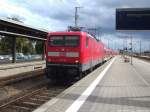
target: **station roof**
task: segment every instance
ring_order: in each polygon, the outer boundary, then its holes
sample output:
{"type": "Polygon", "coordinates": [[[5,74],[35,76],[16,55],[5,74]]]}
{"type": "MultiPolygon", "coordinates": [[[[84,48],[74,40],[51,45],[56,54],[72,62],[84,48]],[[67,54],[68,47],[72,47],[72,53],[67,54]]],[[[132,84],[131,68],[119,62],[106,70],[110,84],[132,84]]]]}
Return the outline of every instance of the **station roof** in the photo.
{"type": "Polygon", "coordinates": [[[17,36],[29,38],[42,40],[46,40],[47,34],[48,34],[48,30],[43,29],[34,27],[24,24],[25,23],[15,21],[10,19],[4,18],[0,18],[0,35],[15,36],[17,36]]]}

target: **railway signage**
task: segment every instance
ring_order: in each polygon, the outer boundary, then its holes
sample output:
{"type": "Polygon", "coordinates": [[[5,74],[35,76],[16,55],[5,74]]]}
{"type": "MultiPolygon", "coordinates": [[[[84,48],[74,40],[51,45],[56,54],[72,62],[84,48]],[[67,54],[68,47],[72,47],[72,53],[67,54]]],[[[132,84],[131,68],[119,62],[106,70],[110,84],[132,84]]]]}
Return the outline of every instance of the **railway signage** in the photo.
{"type": "Polygon", "coordinates": [[[119,9],[116,9],[116,29],[119,30],[150,30],[150,8],[123,8],[119,9]]]}

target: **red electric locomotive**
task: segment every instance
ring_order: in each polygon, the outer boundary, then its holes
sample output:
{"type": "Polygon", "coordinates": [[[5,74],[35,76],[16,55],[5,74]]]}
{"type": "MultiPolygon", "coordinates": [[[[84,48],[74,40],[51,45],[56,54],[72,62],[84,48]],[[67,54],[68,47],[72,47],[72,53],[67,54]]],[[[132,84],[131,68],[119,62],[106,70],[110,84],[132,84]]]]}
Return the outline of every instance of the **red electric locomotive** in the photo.
{"type": "Polygon", "coordinates": [[[106,50],[103,48],[105,47],[103,43],[102,42],[97,40],[86,32],[53,32],[48,34],[46,46],[46,72],[48,77],[54,79],[67,77],[64,75],[67,75],[71,77],[78,76],[80,77],[82,72],[83,72],[92,68],[100,63],[102,63],[106,57],[105,58],[106,50]]]}

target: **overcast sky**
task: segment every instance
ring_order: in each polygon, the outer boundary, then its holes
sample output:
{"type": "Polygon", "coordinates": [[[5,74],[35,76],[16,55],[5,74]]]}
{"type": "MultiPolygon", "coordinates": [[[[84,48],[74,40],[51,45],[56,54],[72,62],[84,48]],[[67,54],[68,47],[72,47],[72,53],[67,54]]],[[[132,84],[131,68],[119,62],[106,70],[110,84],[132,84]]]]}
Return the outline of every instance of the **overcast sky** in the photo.
{"type": "Polygon", "coordinates": [[[50,31],[61,31],[66,30],[67,26],[72,25],[74,25],[74,8],[75,6],[79,6],[84,7],[79,10],[79,20],[78,24],[81,26],[88,27],[93,27],[91,28],[97,27],[101,28],[101,38],[103,42],[113,48],[120,48],[124,46],[129,45],[130,41],[128,38],[132,35],[135,48],[135,50],[139,50],[138,44],[141,39],[142,43],[143,49],[148,50],[150,46],[150,33],[148,32],[117,32],[115,29],[115,12],[116,8],[131,8],[146,7],[150,7],[150,0],[0,0],[0,17],[10,17],[14,16],[17,17],[24,22],[24,23],[32,26],[41,28],[46,29],[50,31]]]}

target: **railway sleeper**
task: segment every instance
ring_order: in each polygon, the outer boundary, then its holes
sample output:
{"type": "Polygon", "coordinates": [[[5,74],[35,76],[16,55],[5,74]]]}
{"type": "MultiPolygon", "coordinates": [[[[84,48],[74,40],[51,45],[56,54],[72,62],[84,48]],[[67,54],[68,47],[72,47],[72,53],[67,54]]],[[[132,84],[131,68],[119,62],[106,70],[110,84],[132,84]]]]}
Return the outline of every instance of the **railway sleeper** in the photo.
{"type": "Polygon", "coordinates": [[[51,92],[47,93],[49,92],[45,92],[41,94],[44,95],[48,96],[52,94],[54,92],[49,93],[51,92]]]}
{"type": "Polygon", "coordinates": [[[44,91],[46,92],[42,92],[47,94],[51,93],[49,94],[53,93],[57,92],[57,93],[64,90],[66,88],[58,88],[57,86],[54,88],[48,88],[49,90],[44,91]]]}
{"type": "Polygon", "coordinates": [[[32,97],[35,99],[38,99],[46,101],[50,100],[50,98],[45,98],[37,96],[32,97]]]}
{"type": "MultiPolygon", "coordinates": [[[[56,97],[56,94],[51,94],[53,95],[47,95],[47,98],[50,99],[53,97],[56,97]]],[[[44,96],[43,94],[42,96],[44,96]]]]}
{"type": "Polygon", "coordinates": [[[34,107],[35,106],[36,107],[42,105],[37,103],[39,102],[34,103],[36,102],[23,101],[25,102],[21,102],[26,105],[33,106],[34,107]]]}
{"type": "Polygon", "coordinates": [[[50,97],[42,95],[36,95],[35,98],[38,98],[48,100],[50,99],[50,97]]]}
{"type": "Polygon", "coordinates": [[[53,89],[55,88],[50,89],[52,88],[47,88],[51,90],[44,90],[44,93],[49,93],[53,92],[53,89]]]}
{"type": "Polygon", "coordinates": [[[46,94],[57,93],[64,90],[64,88],[59,88],[55,87],[57,88],[47,88],[51,90],[43,90],[45,91],[41,93],[42,95],[42,93],[46,94]]]}
{"type": "MultiPolygon", "coordinates": [[[[8,107],[10,108],[10,112],[13,112],[13,110],[14,110],[14,112],[31,112],[33,109],[24,106],[12,105],[8,107]],[[12,109],[14,109],[12,110],[12,109]]],[[[8,109],[9,110],[9,109],[8,109]]],[[[8,111],[9,112],[9,111],[8,111]]]]}
{"type": "Polygon", "coordinates": [[[35,103],[29,102],[18,102],[14,104],[16,106],[25,107],[33,109],[39,106],[40,105],[35,103]]]}
{"type": "Polygon", "coordinates": [[[30,98],[29,100],[33,101],[34,102],[40,102],[41,104],[46,102],[47,100],[36,98],[30,98]]]}
{"type": "Polygon", "coordinates": [[[55,96],[59,93],[61,93],[57,91],[57,92],[46,93],[42,93],[42,96],[47,96],[48,97],[55,96]]]}
{"type": "Polygon", "coordinates": [[[22,103],[26,102],[24,103],[29,102],[30,102],[30,104],[36,105],[40,105],[44,103],[43,101],[37,100],[31,100],[30,98],[26,100],[22,103]]]}

